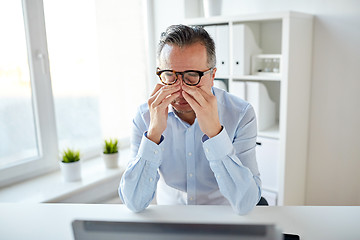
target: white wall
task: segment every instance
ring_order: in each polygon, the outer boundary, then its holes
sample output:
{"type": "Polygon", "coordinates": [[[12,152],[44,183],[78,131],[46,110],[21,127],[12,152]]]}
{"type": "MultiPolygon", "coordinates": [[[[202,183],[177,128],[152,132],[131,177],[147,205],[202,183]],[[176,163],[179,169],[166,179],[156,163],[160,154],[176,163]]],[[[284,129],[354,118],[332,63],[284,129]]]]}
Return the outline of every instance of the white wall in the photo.
{"type": "MultiPolygon", "coordinates": [[[[304,0],[300,1],[288,0],[223,0],[222,15],[233,15],[290,10],[307,13],[314,15],[312,89],[311,100],[309,150],[307,176],[306,205],[360,205],[360,137],[360,51],[360,0],[304,0]]],[[[154,0],[154,14],[155,36],[156,42],[160,32],[164,30],[166,26],[176,23],[181,23],[185,16],[189,16],[189,0],[154,0]]]]}
{"type": "Polygon", "coordinates": [[[144,41],[145,35],[145,27],[142,0],[138,0],[128,1],[125,5],[122,1],[112,0],[95,0],[96,8],[97,40],[98,48],[101,98],[100,99],[101,121],[103,138],[120,138],[120,144],[123,146],[129,142],[125,138],[122,142],[122,138],[130,135],[131,123],[134,116],[139,105],[146,101],[147,64],[147,60],[144,41]]]}

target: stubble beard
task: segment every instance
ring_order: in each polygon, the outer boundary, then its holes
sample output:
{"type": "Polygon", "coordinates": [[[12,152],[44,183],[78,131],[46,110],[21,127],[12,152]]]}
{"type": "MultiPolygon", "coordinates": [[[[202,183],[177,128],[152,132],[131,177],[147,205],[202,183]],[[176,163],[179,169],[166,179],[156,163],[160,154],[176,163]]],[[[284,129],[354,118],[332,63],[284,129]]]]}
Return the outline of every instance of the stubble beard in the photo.
{"type": "Polygon", "coordinates": [[[176,99],[171,102],[172,107],[175,112],[175,113],[180,114],[194,113],[194,110],[193,109],[187,110],[179,110],[174,107],[174,104],[175,106],[177,100],[176,99]]]}

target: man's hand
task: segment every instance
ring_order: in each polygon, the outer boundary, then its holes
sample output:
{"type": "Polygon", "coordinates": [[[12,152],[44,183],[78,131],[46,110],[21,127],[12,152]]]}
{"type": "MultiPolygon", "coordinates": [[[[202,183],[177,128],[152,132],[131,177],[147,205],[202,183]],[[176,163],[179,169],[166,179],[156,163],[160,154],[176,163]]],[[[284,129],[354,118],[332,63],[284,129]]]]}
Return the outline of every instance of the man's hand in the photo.
{"type": "Polygon", "coordinates": [[[183,84],[182,91],[183,89],[182,95],[192,108],[194,110],[199,123],[200,128],[204,134],[211,138],[215,136],[220,132],[222,128],[219,119],[217,105],[217,100],[215,96],[210,92],[206,92],[202,87],[196,88],[198,87],[190,87],[183,84]]]}
{"type": "Polygon", "coordinates": [[[148,100],[148,104],[150,112],[150,124],[149,129],[147,135],[148,139],[158,144],[160,143],[161,136],[165,129],[167,125],[168,109],[168,105],[180,95],[180,85],[178,84],[167,86],[168,85],[157,84],[154,89],[149,99],[148,100]]]}

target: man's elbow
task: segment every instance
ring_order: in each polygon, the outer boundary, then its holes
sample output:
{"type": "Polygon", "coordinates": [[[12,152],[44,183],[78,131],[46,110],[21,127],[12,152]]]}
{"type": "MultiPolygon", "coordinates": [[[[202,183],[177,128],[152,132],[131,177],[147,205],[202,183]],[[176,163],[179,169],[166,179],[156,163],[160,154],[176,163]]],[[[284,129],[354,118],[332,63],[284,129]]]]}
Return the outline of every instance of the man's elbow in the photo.
{"type": "Polygon", "coordinates": [[[138,206],[133,204],[127,203],[125,203],[125,204],[129,210],[130,210],[135,213],[137,213],[141,212],[146,209],[146,205],[145,207],[143,206],[138,206]]]}
{"type": "Polygon", "coordinates": [[[140,212],[147,208],[148,205],[141,204],[137,201],[135,201],[131,198],[127,198],[125,194],[121,191],[121,188],[118,189],[119,196],[121,200],[126,207],[130,210],[136,213],[140,212]]]}
{"type": "Polygon", "coordinates": [[[260,197],[259,198],[259,193],[261,197],[261,190],[260,192],[246,195],[239,201],[232,205],[233,210],[239,215],[244,215],[248,214],[254,209],[258,202],[260,197]]]}
{"type": "Polygon", "coordinates": [[[246,215],[250,213],[254,208],[256,206],[243,206],[237,207],[233,206],[233,210],[234,210],[236,214],[241,215],[246,215]]]}

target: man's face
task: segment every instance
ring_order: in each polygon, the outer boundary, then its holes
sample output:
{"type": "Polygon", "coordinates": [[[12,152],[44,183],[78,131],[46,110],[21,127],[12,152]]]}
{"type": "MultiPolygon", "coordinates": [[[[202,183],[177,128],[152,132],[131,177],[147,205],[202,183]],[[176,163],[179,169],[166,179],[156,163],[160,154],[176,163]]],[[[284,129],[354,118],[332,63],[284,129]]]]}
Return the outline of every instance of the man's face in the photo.
{"type": "MultiPolygon", "coordinates": [[[[177,72],[182,72],[188,70],[192,70],[205,71],[209,69],[207,62],[207,54],[205,46],[199,43],[194,43],[194,44],[181,48],[177,46],[165,44],[161,52],[160,57],[160,63],[159,68],[162,70],[173,70],[177,72]]],[[[183,113],[194,112],[190,106],[181,94],[179,97],[174,100],[171,104],[177,112],[183,113]]],[[[194,87],[200,87],[207,92],[211,93],[211,86],[212,88],[216,69],[211,73],[209,73],[201,77],[200,83],[194,87]]],[[[182,80],[182,78],[179,74],[179,78],[175,84],[179,84],[181,87],[185,84],[182,80]]]]}

